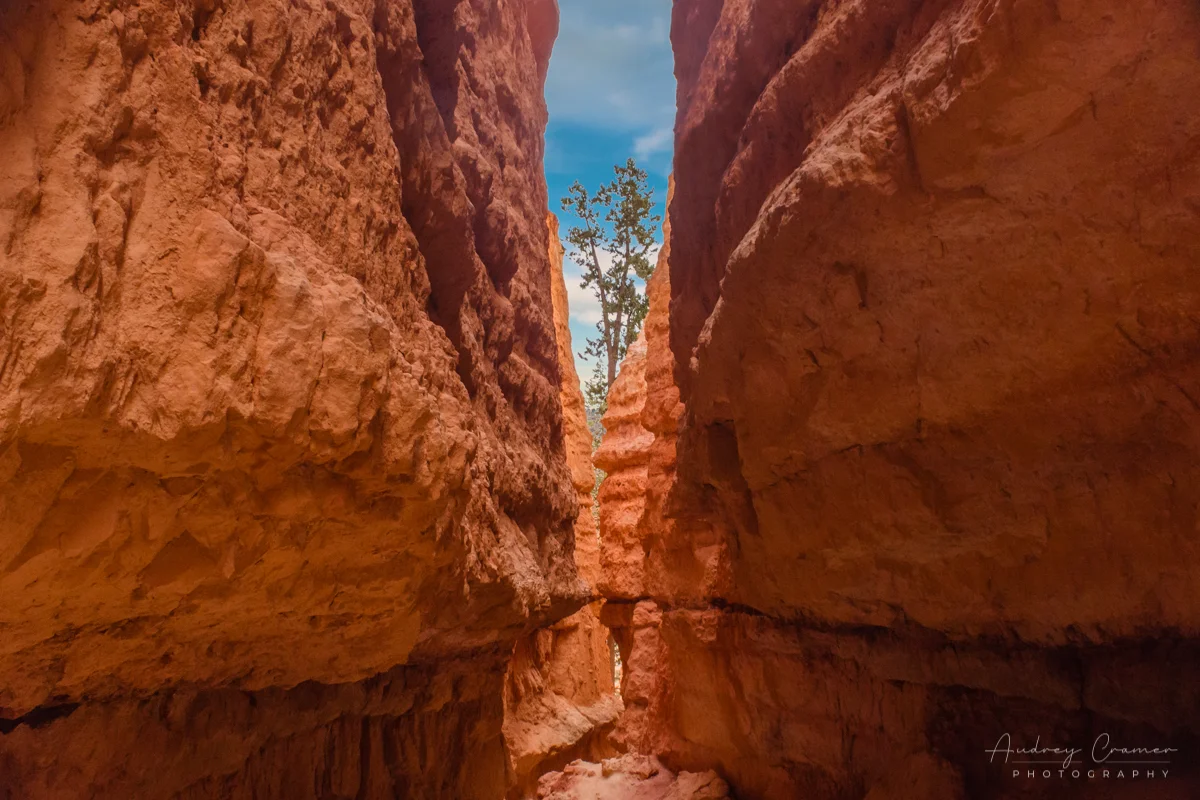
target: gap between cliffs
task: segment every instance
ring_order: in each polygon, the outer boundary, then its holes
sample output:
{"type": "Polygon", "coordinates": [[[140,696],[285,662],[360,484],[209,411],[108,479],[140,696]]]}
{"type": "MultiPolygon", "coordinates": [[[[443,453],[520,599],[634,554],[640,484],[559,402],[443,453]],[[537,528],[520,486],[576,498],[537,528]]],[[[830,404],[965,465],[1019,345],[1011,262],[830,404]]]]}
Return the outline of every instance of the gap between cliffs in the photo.
{"type": "Polygon", "coordinates": [[[673,772],[658,759],[649,713],[668,683],[656,680],[660,610],[647,596],[648,546],[656,539],[655,528],[665,524],[666,493],[674,466],[674,435],[681,407],[674,384],[669,345],[669,220],[664,226],[665,243],[647,290],[650,309],[639,337],[630,348],[609,395],[601,445],[595,450],[574,360],[557,219],[548,217],[556,335],[562,376],[561,398],[568,459],[580,506],[575,525],[575,556],[580,575],[593,589],[593,602],[572,616],[517,643],[506,681],[504,729],[511,781],[510,799],[570,800],[583,797],[708,800],[728,797],[728,787],[714,772],[673,772]],[[595,493],[598,469],[606,474],[595,493]]]}

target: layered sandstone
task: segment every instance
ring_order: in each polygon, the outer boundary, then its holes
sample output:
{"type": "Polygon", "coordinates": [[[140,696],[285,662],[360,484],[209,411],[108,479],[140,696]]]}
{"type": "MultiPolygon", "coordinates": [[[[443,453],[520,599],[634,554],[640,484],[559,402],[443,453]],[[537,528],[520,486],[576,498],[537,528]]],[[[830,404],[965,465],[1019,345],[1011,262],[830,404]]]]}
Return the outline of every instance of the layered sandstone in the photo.
{"type": "Polygon", "coordinates": [[[596,478],[593,463],[593,437],[588,425],[587,411],[576,366],[570,326],[570,310],[563,266],[565,253],[559,234],[558,220],[552,213],[548,216],[549,254],[551,269],[551,293],[557,348],[556,352],[561,378],[559,394],[563,417],[564,442],[568,466],[576,495],[578,511],[574,524],[575,540],[575,560],[580,577],[594,588],[602,581],[604,573],[600,561],[600,540],[593,500],[596,478]]]}
{"type": "Polygon", "coordinates": [[[607,407],[602,419],[604,435],[593,456],[594,467],[605,474],[598,491],[602,576],[600,586],[606,597],[635,599],[644,593],[644,557],[637,534],[638,524],[645,507],[645,491],[647,475],[646,453],[654,436],[643,426],[641,418],[646,396],[645,370],[646,348],[644,329],[629,347],[617,377],[607,396],[607,407]]]}
{"type": "Polygon", "coordinates": [[[503,676],[514,640],[577,609],[589,595],[575,573],[572,542],[579,497],[567,467],[541,167],[545,110],[541,89],[558,18],[554,0],[475,1],[57,0],[0,7],[0,555],[0,797],[496,797],[504,792],[503,676]]]}
{"type": "MultiPolygon", "coordinates": [[[[606,433],[592,460],[607,473],[599,491],[603,575],[600,588],[609,601],[633,602],[652,595],[699,599],[715,593],[715,582],[721,574],[721,543],[703,519],[694,518],[682,523],[669,512],[669,495],[676,471],[676,438],[682,407],[674,373],[674,361],[670,347],[670,299],[671,222],[667,213],[663,228],[664,241],[655,270],[646,286],[649,310],[637,341],[631,346],[610,392],[603,422],[606,433]]],[[[668,205],[674,193],[673,181],[668,194],[668,205]]]]}
{"type": "MultiPolygon", "coordinates": [[[[540,775],[580,758],[597,759],[614,752],[606,739],[622,709],[621,696],[615,691],[609,630],[599,621],[600,603],[594,602],[571,616],[516,643],[506,682],[504,731],[510,779],[509,797],[533,797],[540,775]]],[[[592,435],[588,427],[584,400],[574,362],[569,319],[568,295],[562,268],[564,252],[558,234],[558,220],[552,215],[548,218],[553,306],[558,358],[562,377],[560,396],[563,411],[566,452],[579,510],[574,526],[576,563],[580,576],[594,588],[601,580],[600,546],[593,508],[594,471],[592,464],[592,435]]]]}
{"type": "Polygon", "coordinates": [[[1186,677],[1200,665],[1196,535],[1200,314],[1200,121],[1189,100],[1200,95],[1200,9],[1186,0],[1150,4],[972,0],[819,3],[755,0],[676,2],[672,34],[679,80],[675,192],[670,208],[670,342],[683,410],[674,467],[648,454],[676,435],[672,425],[647,425],[646,409],[673,404],[674,387],[640,388],[621,401],[655,442],[624,447],[626,471],[646,470],[648,492],[621,500],[648,524],[623,527],[634,592],[615,587],[605,617],[649,641],[626,658],[642,716],[635,742],[675,769],[718,769],[739,797],[1191,797],[1199,788],[1194,727],[1200,698],[1186,677]],[[1089,748],[1097,735],[1178,750],[1170,780],[1153,785],[1022,782],[982,754],[1004,734],[1089,748]],[[650,509],[669,484],[666,520],[650,509]]]}

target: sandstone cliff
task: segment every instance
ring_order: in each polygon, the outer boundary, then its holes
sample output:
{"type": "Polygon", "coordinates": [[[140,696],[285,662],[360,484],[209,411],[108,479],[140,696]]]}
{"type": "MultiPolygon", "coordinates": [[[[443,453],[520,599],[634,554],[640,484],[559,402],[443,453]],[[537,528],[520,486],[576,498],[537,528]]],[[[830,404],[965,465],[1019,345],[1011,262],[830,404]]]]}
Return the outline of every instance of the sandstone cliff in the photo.
{"type": "Polygon", "coordinates": [[[697,572],[696,546],[703,548],[704,537],[681,529],[667,513],[666,503],[675,475],[676,434],[681,410],[669,344],[670,260],[670,215],[664,221],[664,241],[655,270],[647,284],[649,310],[640,335],[627,354],[608,397],[608,409],[603,421],[606,432],[593,457],[596,465],[607,473],[599,491],[603,576],[600,586],[606,601],[600,616],[619,645],[623,668],[621,691],[625,708],[611,737],[617,746],[644,754],[660,753],[672,732],[664,729],[667,697],[675,681],[662,673],[661,610],[652,597],[674,601],[689,597],[705,602],[703,567],[697,572]]]}
{"type": "Polygon", "coordinates": [[[0,648],[0,797],[497,797],[504,792],[503,675],[514,639],[576,610],[588,596],[574,568],[572,526],[579,507],[565,455],[542,177],[543,82],[558,18],[554,0],[339,0],[331,2],[264,0],[56,0],[0,5],[0,648]]]}
{"type": "MultiPolygon", "coordinates": [[[[573,615],[516,643],[506,682],[504,730],[509,770],[509,797],[532,797],[542,774],[584,757],[594,760],[615,752],[606,740],[622,707],[621,697],[615,690],[608,629],[600,623],[600,602],[593,602],[573,615]]],[[[601,581],[600,544],[593,509],[594,470],[592,463],[592,435],[588,427],[584,399],[575,365],[569,321],[568,295],[562,268],[564,252],[558,234],[558,220],[551,214],[548,220],[553,306],[558,358],[562,377],[560,395],[563,412],[567,458],[580,512],[575,520],[576,563],[580,576],[593,588],[601,581]]]]}
{"type": "MultiPolygon", "coordinates": [[[[621,523],[617,557],[633,562],[607,584],[614,601],[604,612],[627,647],[626,703],[641,715],[630,740],[676,769],[717,768],[745,798],[1191,797],[1200,785],[1194,770],[1200,698],[1188,676],[1200,665],[1197,509],[1200,284],[1193,275],[1200,249],[1200,71],[1200,8],[1187,0],[1145,4],[1024,0],[858,1],[679,0],[672,23],[679,89],[674,197],[671,203],[669,337],[683,410],[675,464],[649,454],[676,435],[646,410],[673,406],[675,386],[641,378],[620,408],[637,409],[638,444],[616,429],[625,472],[645,471],[647,493],[619,493],[640,521],[621,523]],[[1015,782],[982,754],[1005,732],[1089,746],[1097,734],[1180,749],[1172,782],[1146,786],[1015,782]],[[652,510],[668,484],[667,520],[652,510]]],[[[645,359],[653,364],[653,310],[645,359]]]]}
{"type": "Polygon", "coordinates": [[[637,598],[644,593],[644,557],[637,534],[637,528],[646,504],[647,451],[654,437],[643,425],[641,417],[646,398],[645,366],[646,354],[645,329],[629,347],[617,377],[607,396],[607,408],[601,422],[605,433],[593,456],[595,467],[605,473],[597,494],[600,512],[602,578],[600,586],[608,598],[637,598]]]}

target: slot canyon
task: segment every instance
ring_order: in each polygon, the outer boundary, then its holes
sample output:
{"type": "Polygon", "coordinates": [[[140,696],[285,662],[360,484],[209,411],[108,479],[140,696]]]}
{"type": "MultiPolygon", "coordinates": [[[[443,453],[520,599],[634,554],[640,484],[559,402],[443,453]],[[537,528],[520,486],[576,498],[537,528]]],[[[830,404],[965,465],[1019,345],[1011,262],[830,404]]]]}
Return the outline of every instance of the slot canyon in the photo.
{"type": "Polygon", "coordinates": [[[676,0],[668,6],[677,85],[671,186],[645,322],[611,389],[596,447],[575,362],[563,244],[545,175],[546,82],[561,18],[557,0],[0,0],[0,800],[1011,800],[1195,800],[1200,792],[1200,10],[1197,0],[676,0]]]}

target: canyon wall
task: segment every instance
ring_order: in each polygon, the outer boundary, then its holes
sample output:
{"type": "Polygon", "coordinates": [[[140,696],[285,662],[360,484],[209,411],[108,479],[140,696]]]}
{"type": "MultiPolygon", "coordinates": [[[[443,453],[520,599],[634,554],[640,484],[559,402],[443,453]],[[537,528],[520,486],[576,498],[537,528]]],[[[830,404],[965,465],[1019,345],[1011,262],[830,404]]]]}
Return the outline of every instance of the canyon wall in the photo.
{"type": "Polygon", "coordinates": [[[0,5],[0,688],[0,797],[498,798],[507,787],[502,725],[505,671],[516,641],[579,609],[591,595],[573,565],[573,527],[580,505],[566,457],[542,172],[543,82],[557,23],[555,0],[56,0],[0,5]]]}
{"type": "MultiPolygon", "coordinates": [[[[599,597],[576,613],[517,642],[505,684],[504,736],[508,758],[509,796],[516,799],[534,796],[540,776],[580,758],[595,760],[616,753],[607,739],[622,708],[621,695],[615,690],[609,631],[601,622],[599,597]]],[[[563,412],[567,458],[579,510],[574,526],[576,564],[580,576],[593,592],[601,582],[600,543],[592,499],[596,478],[592,462],[592,442],[582,390],[574,363],[567,289],[562,268],[564,254],[556,216],[548,218],[553,307],[558,357],[562,378],[560,395],[563,412]]]]}
{"type": "Polygon", "coordinates": [[[617,391],[611,464],[647,485],[641,498],[616,483],[606,614],[626,651],[626,736],[674,769],[718,769],[739,798],[1185,798],[1200,790],[1200,695],[1192,676],[1200,666],[1200,548],[1196,531],[1200,498],[1200,137],[1199,6],[1190,1],[1054,0],[676,0],[672,28],[679,96],[670,240],[668,341],[661,300],[651,309],[645,353],[634,351],[627,398],[617,391]],[[1173,748],[1170,781],[1028,780],[986,754],[1007,731],[1018,745],[1090,746],[1103,733],[1126,746],[1173,748]],[[655,341],[671,353],[674,381],[664,381],[655,341]]]}

